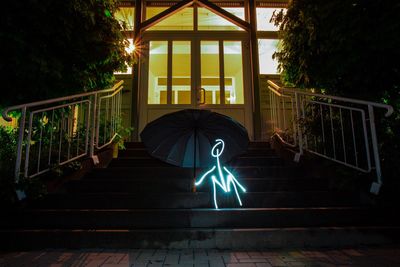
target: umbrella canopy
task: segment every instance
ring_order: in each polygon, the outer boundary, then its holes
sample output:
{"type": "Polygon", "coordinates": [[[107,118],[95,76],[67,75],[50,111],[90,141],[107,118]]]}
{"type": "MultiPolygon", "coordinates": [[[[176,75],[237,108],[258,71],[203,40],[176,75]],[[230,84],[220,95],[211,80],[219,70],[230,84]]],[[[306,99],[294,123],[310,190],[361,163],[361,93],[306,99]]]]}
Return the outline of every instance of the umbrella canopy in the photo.
{"type": "Polygon", "coordinates": [[[225,143],[225,148],[224,152],[220,157],[220,162],[225,162],[240,154],[246,152],[249,140],[247,130],[239,123],[230,117],[208,110],[187,109],[165,115],[149,123],[140,134],[141,138],[149,153],[153,156],[161,160],[177,166],[186,167],[208,167],[215,164],[215,160],[211,155],[211,150],[217,139],[222,139],[225,143]]]}

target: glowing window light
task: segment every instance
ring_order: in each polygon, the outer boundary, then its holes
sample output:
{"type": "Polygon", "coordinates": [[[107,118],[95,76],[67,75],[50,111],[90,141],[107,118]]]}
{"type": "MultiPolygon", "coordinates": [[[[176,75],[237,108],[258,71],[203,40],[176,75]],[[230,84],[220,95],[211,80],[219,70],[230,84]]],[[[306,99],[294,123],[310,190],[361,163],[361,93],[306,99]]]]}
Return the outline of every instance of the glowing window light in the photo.
{"type": "Polygon", "coordinates": [[[195,185],[198,186],[204,181],[207,176],[211,175],[210,177],[213,184],[213,196],[214,200],[215,208],[218,209],[216,194],[217,185],[226,193],[231,192],[231,185],[234,190],[240,206],[243,206],[239,195],[238,188],[244,192],[246,192],[246,190],[238,181],[234,176],[225,166],[221,167],[219,158],[223,151],[225,145],[223,139],[216,139],[216,143],[211,151],[211,156],[216,158],[217,164],[215,165],[209,170],[201,176],[199,180],[195,182],[195,185]],[[216,170],[216,173],[212,173],[216,170]]]}

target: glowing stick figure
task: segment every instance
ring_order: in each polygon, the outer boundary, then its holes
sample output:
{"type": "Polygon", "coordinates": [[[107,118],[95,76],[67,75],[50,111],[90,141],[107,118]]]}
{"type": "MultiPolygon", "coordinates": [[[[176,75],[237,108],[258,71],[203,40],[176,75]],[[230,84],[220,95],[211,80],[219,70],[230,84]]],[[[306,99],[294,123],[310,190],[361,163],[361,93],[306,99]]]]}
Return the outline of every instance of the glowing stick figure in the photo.
{"type": "Polygon", "coordinates": [[[237,186],[244,192],[247,190],[241,185],[230,171],[225,167],[221,168],[220,162],[219,158],[222,153],[224,149],[224,141],[221,139],[216,139],[216,143],[211,151],[211,156],[216,158],[217,163],[216,167],[215,165],[209,170],[204,174],[201,177],[195,184],[197,186],[201,184],[208,175],[210,175],[211,180],[213,184],[213,191],[215,208],[218,209],[218,206],[216,196],[216,184],[226,193],[231,192],[231,185],[232,185],[238,200],[241,207],[242,203],[238,191],[237,186]],[[217,172],[219,179],[213,173],[216,168],[217,172]],[[225,172],[226,178],[224,175],[225,172]]]}

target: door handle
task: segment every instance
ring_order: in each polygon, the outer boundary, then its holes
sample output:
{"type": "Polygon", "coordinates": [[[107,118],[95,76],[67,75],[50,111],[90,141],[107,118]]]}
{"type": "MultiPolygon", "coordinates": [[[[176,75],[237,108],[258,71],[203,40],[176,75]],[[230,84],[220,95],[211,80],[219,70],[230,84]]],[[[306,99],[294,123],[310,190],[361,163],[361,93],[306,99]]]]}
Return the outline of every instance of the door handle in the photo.
{"type": "Polygon", "coordinates": [[[199,103],[200,105],[204,105],[206,101],[206,90],[204,88],[200,88],[199,90],[201,101],[199,103]],[[201,97],[202,95],[202,99],[201,97]]]}

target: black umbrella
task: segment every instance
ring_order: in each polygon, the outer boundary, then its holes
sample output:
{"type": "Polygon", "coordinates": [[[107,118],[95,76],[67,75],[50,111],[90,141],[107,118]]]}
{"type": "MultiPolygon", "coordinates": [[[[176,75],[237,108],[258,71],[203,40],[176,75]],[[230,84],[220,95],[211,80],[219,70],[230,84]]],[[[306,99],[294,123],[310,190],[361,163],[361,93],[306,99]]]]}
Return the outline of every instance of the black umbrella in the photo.
{"type": "Polygon", "coordinates": [[[213,147],[217,139],[222,139],[225,143],[224,153],[220,157],[220,162],[225,162],[240,154],[246,152],[249,140],[247,130],[239,123],[230,117],[214,112],[207,110],[187,109],[165,115],[149,123],[140,134],[142,140],[151,155],[161,160],[177,166],[186,167],[208,167],[214,164],[215,160],[210,154],[213,147]]]}

